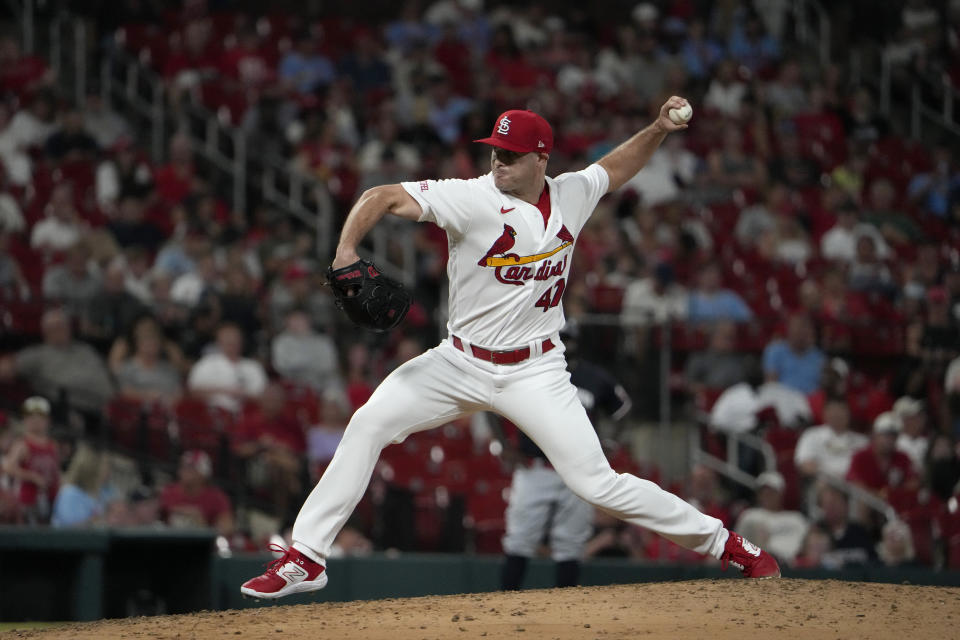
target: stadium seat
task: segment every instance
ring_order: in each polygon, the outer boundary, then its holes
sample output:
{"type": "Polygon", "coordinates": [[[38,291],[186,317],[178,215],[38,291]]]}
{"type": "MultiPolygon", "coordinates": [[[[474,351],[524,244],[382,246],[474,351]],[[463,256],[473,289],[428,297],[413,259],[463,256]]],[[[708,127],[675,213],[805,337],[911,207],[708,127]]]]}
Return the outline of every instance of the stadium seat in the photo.
{"type": "Polygon", "coordinates": [[[300,425],[305,427],[319,422],[321,418],[322,401],[320,397],[314,389],[289,380],[280,381],[286,393],[286,405],[284,410],[288,417],[295,419],[300,425]]]}
{"type": "Polygon", "coordinates": [[[502,553],[502,537],[505,531],[505,512],[507,504],[506,497],[508,491],[509,483],[501,480],[484,478],[476,481],[474,490],[467,499],[467,514],[465,526],[472,536],[474,552],[479,553],[502,553]]]}
{"type": "Polygon", "coordinates": [[[43,302],[39,300],[22,301],[16,300],[5,300],[0,308],[0,326],[3,330],[3,333],[23,337],[36,337],[40,335],[40,323],[45,307],[43,302]]]}
{"type": "Polygon", "coordinates": [[[764,440],[772,446],[776,459],[776,469],[784,478],[786,486],[784,494],[784,508],[789,509],[800,509],[802,500],[800,476],[794,461],[794,454],[800,434],[797,430],[779,426],[771,426],[766,429],[763,435],[764,440]]]}
{"type": "Polygon", "coordinates": [[[106,417],[110,435],[113,445],[134,453],[147,456],[164,463],[174,459],[175,453],[171,440],[173,434],[172,414],[160,403],[146,403],[117,396],[106,406],[106,417]]]}
{"type": "Polygon", "coordinates": [[[175,410],[175,419],[177,440],[181,450],[199,449],[208,452],[217,471],[222,470],[222,454],[226,444],[226,438],[235,419],[230,413],[222,409],[209,406],[205,400],[187,395],[177,403],[175,410]],[[221,461],[218,469],[217,460],[221,461]]]}

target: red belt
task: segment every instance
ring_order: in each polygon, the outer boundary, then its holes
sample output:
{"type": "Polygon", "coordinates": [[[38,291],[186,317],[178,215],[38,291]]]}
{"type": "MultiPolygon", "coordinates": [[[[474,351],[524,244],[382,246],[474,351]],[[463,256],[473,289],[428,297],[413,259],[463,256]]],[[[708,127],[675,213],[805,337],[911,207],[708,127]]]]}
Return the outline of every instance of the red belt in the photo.
{"type": "MultiPolygon", "coordinates": [[[[525,347],[513,350],[497,351],[493,351],[472,345],[470,347],[473,356],[479,359],[490,362],[494,364],[515,364],[524,361],[530,357],[531,351],[529,347],[525,347]]],[[[555,346],[550,339],[545,339],[542,344],[542,354],[552,350],[555,346]]],[[[466,353],[462,340],[456,336],[452,336],[453,345],[458,349],[466,353]]]]}

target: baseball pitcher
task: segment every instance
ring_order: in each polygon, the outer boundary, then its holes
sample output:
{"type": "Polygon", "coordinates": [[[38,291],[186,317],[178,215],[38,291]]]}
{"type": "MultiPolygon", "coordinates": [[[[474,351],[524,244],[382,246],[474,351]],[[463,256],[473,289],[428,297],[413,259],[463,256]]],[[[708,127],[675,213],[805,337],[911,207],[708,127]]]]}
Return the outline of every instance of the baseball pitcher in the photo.
{"type": "Polygon", "coordinates": [[[490,172],[472,180],[426,180],[374,187],[363,193],[346,219],[330,274],[336,293],[355,320],[369,310],[370,326],[382,330],[396,325],[409,300],[372,265],[360,260],[356,250],[361,240],[386,213],[410,220],[434,222],[448,234],[449,319],[447,340],[394,370],[351,419],[332,461],[303,506],[293,527],[293,545],[261,575],[242,584],[244,595],[269,599],[323,588],[328,583],[325,560],[336,535],[364,493],[382,448],[416,433],[478,411],[492,411],[512,421],[534,441],[569,488],[583,500],[622,519],[651,530],[684,547],[738,566],[746,577],[779,577],[780,570],[773,557],[654,483],[612,470],[570,378],[558,332],[564,324],[562,301],[576,238],[602,195],[619,188],[642,168],[667,135],[688,126],[671,121],[668,111],[687,107],[685,99],[673,96],[664,103],[655,121],[587,168],[552,178],[545,176],[553,142],[552,128],[542,117],[530,111],[510,110],[499,116],[489,137],[476,141],[492,146],[490,172]]]}

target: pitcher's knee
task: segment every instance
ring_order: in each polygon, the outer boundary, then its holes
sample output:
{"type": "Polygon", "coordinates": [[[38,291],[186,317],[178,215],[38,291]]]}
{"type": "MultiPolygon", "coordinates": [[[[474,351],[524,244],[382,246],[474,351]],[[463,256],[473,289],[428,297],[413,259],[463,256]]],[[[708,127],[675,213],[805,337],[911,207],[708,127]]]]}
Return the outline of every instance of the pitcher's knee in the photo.
{"type": "Polygon", "coordinates": [[[391,442],[392,438],[389,424],[381,418],[366,412],[361,408],[356,412],[347,425],[342,439],[344,443],[356,441],[361,441],[370,446],[384,447],[391,442]]]}
{"type": "Polygon", "coordinates": [[[598,469],[590,473],[584,473],[580,470],[563,476],[566,484],[578,497],[591,504],[602,507],[609,501],[614,494],[619,475],[608,466],[604,469],[598,469]]]}

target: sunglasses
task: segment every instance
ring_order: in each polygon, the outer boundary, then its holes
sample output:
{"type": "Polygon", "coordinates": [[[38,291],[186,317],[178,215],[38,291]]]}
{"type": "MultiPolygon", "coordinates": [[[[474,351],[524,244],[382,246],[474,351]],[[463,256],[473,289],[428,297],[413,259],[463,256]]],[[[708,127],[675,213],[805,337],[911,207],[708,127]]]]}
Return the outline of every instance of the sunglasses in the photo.
{"type": "Polygon", "coordinates": [[[493,154],[496,159],[505,165],[511,165],[530,152],[520,152],[512,151],[494,146],[493,150],[493,154]]]}

